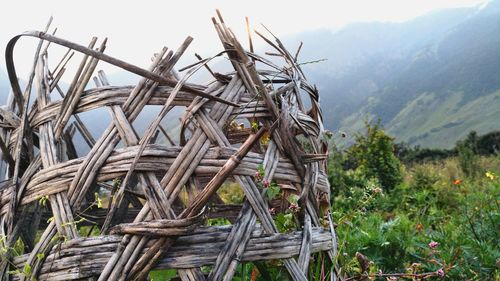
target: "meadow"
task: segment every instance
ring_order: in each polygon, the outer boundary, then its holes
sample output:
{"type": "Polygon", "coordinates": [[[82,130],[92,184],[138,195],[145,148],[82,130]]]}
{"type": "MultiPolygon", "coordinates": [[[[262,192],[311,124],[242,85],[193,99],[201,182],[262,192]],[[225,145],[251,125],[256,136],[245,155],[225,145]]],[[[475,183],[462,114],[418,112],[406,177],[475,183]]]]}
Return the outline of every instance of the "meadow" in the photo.
{"type": "Polygon", "coordinates": [[[396,158],[393,140],[385,134],[383,130],[376,126],[368,126],[367,135],[357,136],[357,143],[344,151],[334,150],[330,158],[330,181],[332,185],[332,211],[339,240],[339,250],[338,263],[341,271],[348,280],[500,280],[500,238],[498,225],[500,225],[500,158],[497,151],[486,155],[480,155],[477,143],[466,140],[457,143],[454,153],[448,153],[446,158],[437,152],[434,160],[406,161],[396,158]],[[390,187],[381,185],[384,177],[399,175],[390,187]],[[370,166],[379,167],[375,174],[370,166]]]}

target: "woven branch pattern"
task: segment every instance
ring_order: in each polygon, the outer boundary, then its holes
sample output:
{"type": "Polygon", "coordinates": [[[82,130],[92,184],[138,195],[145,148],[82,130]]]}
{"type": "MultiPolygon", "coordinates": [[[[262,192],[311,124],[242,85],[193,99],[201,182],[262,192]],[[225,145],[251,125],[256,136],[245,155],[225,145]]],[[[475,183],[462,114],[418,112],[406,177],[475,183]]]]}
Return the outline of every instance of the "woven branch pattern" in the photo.
{"type": "Polygon", "coordinates": [[[54,36],[45,32],[29,32],[13,38],[7,47],[7,65],[13,92],[8,104],[0,109],[0,146],[3,160],[0,172],[8,177],[0,183],[1,246],[3,251],[0,271],[4,280],[145,280],[152,269],[176,269],[180,280],[231,280],[241,262],[259,262],[265,267],[266,261],[281,260],[292,280],[308,280],[308,269],[313,253],[325,252],[324,266],[331,266],[332,281],[335,275],[333,263],[336,252],[335,233],[329,212],[330,189],[326,173],[327,147],[317,89],[306,81],[297,59],[300,49],[293,56],[273,34],[271,40],[256,31],[257,36],[269,44],[283,65],[255,54],[250,33],[250,51],[245,50],[219,14],[213,22],[224,50],[215,56],[225,56],[234,70],[226,74],[215,73],[208,64],[212,58],[204,59],[177,72],[174,67],[192,40],[189,36],[176,52],[164,48],[153,56],[150,68],[146,70],[104,54],[107,39],[98,46],[96,37],[85,47],[54,36]],[[12,53],[17,40],[24,35],[41,39],[35,54],[35,65],[26,89],[21,91],[12,59],[12,53]],[[143,77],[135,86],[111,86],[104,72],[95,70],[99,61],[106,62],[143,77]],[[82,115],[105,109],[111,117],[110,124],[97,136],[93,127],[100,125],[87,122],[82,115]],[[84,54],[70,85],[64,89],[59,84],[74,51],[84,54]],[[54,70],[49,68],[47,42],[69,48],[54,70]],[[229,182],[244,194],[242,203],[227,201],[219,193],[229,182]],[[139,135],[133,122],[152,107],[161,108],[139,135]],[[293,214],[296,227],[284,231],[275,223],[278,212],[293,214]],[[189,78],[203,67],[214,79],[206,85],[189,83],[189,78]],[[231,223],[225,226],[209,226],[217,218],[231,223]],[[22,241],[25,254],[15,253],[16,242],[22,241]],[[277,197],[270,195],[277,186],[279,193],[277,197]],[[89,88],[92,79],[96,87],[89,88]]]}

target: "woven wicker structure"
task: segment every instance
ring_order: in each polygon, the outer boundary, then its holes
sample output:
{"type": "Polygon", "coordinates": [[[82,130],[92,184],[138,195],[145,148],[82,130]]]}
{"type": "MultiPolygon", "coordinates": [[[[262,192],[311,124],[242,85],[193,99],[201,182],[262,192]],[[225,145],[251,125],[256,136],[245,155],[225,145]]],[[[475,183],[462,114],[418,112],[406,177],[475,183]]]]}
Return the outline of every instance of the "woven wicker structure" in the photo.
{"type": "Polygon", "coordinates": [[[178,278],[185,280],[232,280],[239,264],[251,262],[265,279],[266,265],[283,266],[293,280],[310,280],[310,258],[334,279],[333,261],[336,247],[334,230],[329,213],[329,186],[326,174],[327,151],[317,89],[307,82],[297,60],[300,48],[292,56],[271,33],[271,40],[257,32],[275,51],[272,55],[284,63],[279,65],[254,53],[249,32],[250,52],[245,50],[219,15],[213,21],[224,50],[216,56],[226,56],[234,71],[224,74],[217,73],[208,66],[210,59],[204,59],[177,72],[172,69],[193,39],[187,38],[177,51],[162,50],[154,55],[151,67],[146,70],[104,54],[106,39],[97,48],[95,37],[87,48],[45,32],[28,32],[12,39],[7,46],[7,65],[13,92],[10,103],[0,109],[1,124],[2,174],[7,175],[0,187],[2,263],[1,272],[4,280],[145,280],[151,270],[177,269],[178,278]],[[21,91],[12,59],[12,54],[17,38],[30,35],[41,39],[35,55],[35,66],[25,91],[21,91]],[[102,70],[94,77],[98,61],[107,62],[144,77],[136,86],[111,86],[102,70]],[[91,134],[92,125],[78,116],[98,109],[106,109],[111,117],[110,125],[98,136],[91,134]],[[74,51],[85,54],[69,86],[63,90],[58,84],[74,51]],[[162,107],[141,135],[134,126],[134,120],[151,105],[162,107]],[[53,70],[48,66],[48,43],[68,47],[68,52],[53,70]],[[214,80],[206,85],[189,84],[189,77],[199,69],[208,70],[214,80]],[[227,200],[220,193],[221,188],[232,194],[241,190],[242,202],[227,200]],[[165,123],[180,123],[177,129],[166,129],[165,123]],[[170,112],[181,112],[180,116],[165,118],[170,112]],[[89,88],[92,78],[96,88],[89,88]]]}

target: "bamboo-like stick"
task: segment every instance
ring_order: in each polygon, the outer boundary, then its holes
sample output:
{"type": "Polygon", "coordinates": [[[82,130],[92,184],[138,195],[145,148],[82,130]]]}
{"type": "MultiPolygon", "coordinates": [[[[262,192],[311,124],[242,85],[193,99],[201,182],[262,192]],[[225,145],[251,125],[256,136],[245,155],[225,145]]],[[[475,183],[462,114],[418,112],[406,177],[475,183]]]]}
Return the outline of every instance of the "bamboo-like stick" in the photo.
{"type": "MultiPolygon", "coordinates": [[[[206,140],[206,136],[202,135],[200,129],[194,134],[200,134],[196,137],[194,136],[191,143],[186,144],[183,149],[169,169],[170,175],[174,175],[174,171],[180,171],[184,172],[184,177],[181,178],[177,177],[175,181],[168,180],[168,183],[174,188],[171,192],[167,185],[166,190],[167,194],[170,194],[171,198],[175,198],[180,189],[178,188],[186,182],[190,174],[193,172],[196,165],[201,159],[208,148],[208,143],[206,140]],[[181,170],[177,168],[185,166],[189,168],[181,170]],[[180,156],[184,153],[184,156],[180,156]],[[192,165],[188,167],[190,163],[192,165]],[[175,186],[176,182],[178,186],[175,186]]],[[[130,250],[134,248],[139,241],[133,236],[132,241],[134,242],[128,245],[126,251],[134,251],[134,257],[138,257],[136,247],[135,250],[130,250]]],[[[128,272],[134,264],[135,259],[128,259],[124,272],[128,272]]],[[[223,96],[234,97],[232,88],[223,92],[223,96]]],[[[119,271],[120,267],[115,267],[114,271],[115,277],[118,271],[121,274],[123,279],[127,275],[119,271]]],[[[168,172],[163,178],[161,183],[165,183],[167,178],[170,177],[168,172]]],[[[213,107],[216,108],[214,112],[218,112],[217,107],[222,106],[218,104],[213,107]]],[[[146,208],[144,214],[148,212],[149,208],[146,208]]],[[[139,219],[140,215],[136,218],[139,219]]],[[[140,240],[141,242],[145,240],[140,240]]]]}
{"type": "MultiPolygon", "coordinates": [[[[55,136],[57,140],[60,136],[63,129],[70,117],[78,103],[81,95],[92,75],[97,65],[98,61],[96,58],[92,58],[88,64],[86,64],[87,56],[85,56],[80,67],[85,65],[85,69],[81,73],[81,78],[79,73],[75,76],[75,80],[71,86],[70,85],[70,90],[63,100],[63,106],[60,108],[65,111],[61,111],[57,120],[54,130],[55,136]]],[[[105,50],[107,39],[106,37],[99,48],[98,51],[102,53],[105,50]]],[[[90,49],[93,44],[98,39],[94,37],[89,47],[90,49]]]]}
{"type": "MultiPolygon", "coordinates": [[[[119,243],[121,237],[115,236],[98,236],[96,237],[75,239],[64,243],[47,255],[46,262],[42,268],[39,280],[54,280],[50,278],[59,278],[63,280],[72,280],[80,278],[87,278],[98,275],[107,260],[119,243]],[[79,272],[78,275],[65,275],[67,272],[79,272]]],[[[231,227],[213,227],[205,229],[199,229],[190,234],[178,238],[179,245],[173,246],[171,249],[159,263],[155,269],[178,268],[188,268],[214,264],[217,255],[221,250],[231,231],[231,227]]],[[[299,232],[269,236],[262,233],[258,227],[250,231],[251,236],[245,254],[241,257],[241,261],[246,262],[261,260],[279,259],[285,257],[290,257],[299,254],[302,236],[299,232]]],[[[331,244],[329,232],[321,229],[312,227],[312,252],[314,253],[328,248],[331,244]]],[[[13,263],[21,267],[25,260],[25,256],[15,257],[13,263]]],[[[12,276],[16,281],[18,276],[12,276]]]]}
{"type": "MultiPolygon", "coordinates": [[[[240,262],[255,262],[263,276],[267,276],[263,261],[280,258],[293,280],[306,280],[311,254],[324,250],[333,263],[337,254],[334,227],[328,213],[320,211],[330,209],[330,188],[326,172],[328,154],[317,89],[307,82],[298,62],[302,42],[293,56],[273,33],[268,39],[258,31],[256,36],[275,49],[270,55],[278,55],[285,61],[283,66],[255,53],[248,17],[246,21],[249,51],[245,50],[218,11],[213,25],[224,50],[181,69],[190,71],[181,79],[174,68],[191,41],[190,36],[176,51],[165,48],[153,56],[151,67],[146,70],[102,53],[104,45],[94,50],[95,39],[88,48],[45,33],[30,32],[12,39],[7,46],[7,67],[18,111],[12,106],[0,111],[1,143],[2,154],[9,164],[9,184],[0,184],[0,233],[9,236],[3,246],[22,237],[31,251],[26,255],[13,259],[14,266],[31,268],[31,274],[11,276],[11,281],[35,276],[39,280],[67,280],[97,278],[101,280],[144,280],[151,269],[176,268],[180,280],[232,280],[240,262]],[[49,42],[39,47],[42,56],[36,55],[37,98],[28,105],[27,91],[21,92],[15,73],[12,54],[16,41],[22,36],[37,37],[49,42]],[[104,72],[98,71],[94,80],[96,88],[86,89],[99,61],[108,62],[143,77],[135,86],[111,86],[104,72]],[[299,195],[298,231],[280,234],[269,207],[284,211],[289,204],[285,199],[292,192],[299,195]],[[78,114],[107,107],[112,121],[96,140],[78,114]],[[84,57],[66,94],[61,89],[60,84],[73,54],[71,50],[83,53],[84,57]],[[243,204],[229,204],[218,192],[228,179],[231,185],[238,184],[244,194],[243,204]],[[254,175],[262,168],[265,181],[275,181],[282,190],[282,199],[268,202],[265,190],[254,175]],[[153,117],[144,134],[139,135],[134,122],[140,113],[149,110],[146,105],[161,106],[160,112],[153,117]],[[47,66],[47,55],[53,43],[70,48],[51,72],[47,66]],[[211,58],[226,55],[235,70],[221,75],[207,65],[211,58]],[[205,85],[188,83],[190,75],[204,66],[215,79],[205,85]],[[206,217],[228,219],[233,225],[224,227],[203,227],[206,217]],[[39,241],[33,245],[32,237],[18,230],[30,222],[34,230],[43,230],[39,241]],[[77,238],[77,230],[84,226],[91,226],[83,235],[100,231],[101,237],[77,238]],[[278,128],[264,138],[255,136],[275,123],[278,128]],[[30,204],[39,205],[47,199],[51,207],[37,212],[30,204]],[[53,89],[61,95],[62,100],[50,101],[53,89]],[[305,145],[296,138],[303,134],[310,149],[306,154],[305,145]],[[160,133],[165,136],[167,144],[155,144],[160,133]],[[85,143],[91,148],[87,155],[79,156],[86,149],[78,146],[85,143]],[[328,217],[330,230],[323,230],[321,223],[328,217]],[[109,196],[104,208],[98,208],[104,195],[109,196]],[[208,276],[199,267],[213,266],[208,276]],[[302,101],[304,95],[310,98],[307,108],[302,101]],[[179,115],[164,121],[168,112],[179,115]],[[185,113],[179,113],[178,107],[186,107],[185,113]],[[11,233],[5,232],[10,222],[11,233]],[[262,63],[266,69],[257,69],[262,63]]],[[[0,263],[0,273],[8,272],[8,262],[0,263]]],[[[334,266],[331,276],[338,276],[334,266]]]]}
{"type": "Polygon", "coordinates": [[[310,216],[307,214],[305,215],[304,224],[303,237],[302,241],[301,248],[299,255],[298,263],[301,269],[304,273],[306,276],[308,271],[311,252],[312,240],[312,231],[311,220],[310,216]]]}
{"type": "MultiPolygon", "coordinates": [[[[16,89],[13,88],[13,92],[18,105],[19,114],[21,115],[20,133],[17,137],[16,141],[16,145],[13,156],[6,156],[7,160],[13,159],[15,162],[13,166],[12,180],[14,184],[12,188],[9,213],[7,217],[7,222],[8,232],[12,231],[16,209],[17,189],[21,158],[21,151],[23,143],[24,135],[26,135],[28,146],[28,155],[30,159],[33,158],[31,130],[28,125],[27,118],[27,114],[32,85],[35,74],[36,67],[43,43],[41,39],[36,50],[32,69],[26,89],[22,95],[19,87],[16,89]]],[[[6,146],[2,143],[0,146],[4,155],[10,155],[10,151],[5,150],[6,146]]],[[[18,85],[17,77],[9,77],[11,84],[14,82],[18,85]]],[[[46,33],[52,21],[52,17],[51,16],[45,28],[46,33]]]]}

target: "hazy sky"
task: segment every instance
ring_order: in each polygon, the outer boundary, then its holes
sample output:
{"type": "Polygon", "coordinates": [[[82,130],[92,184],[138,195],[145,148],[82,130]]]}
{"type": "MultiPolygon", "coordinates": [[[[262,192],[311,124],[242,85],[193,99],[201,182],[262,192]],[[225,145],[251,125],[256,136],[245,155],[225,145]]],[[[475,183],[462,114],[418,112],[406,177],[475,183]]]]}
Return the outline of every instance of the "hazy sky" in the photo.
{"type": "MultiPolygon", "coordinates": [[[[42,30],[50,16],[54,16],[52,27],[58,27],[57,35],[87,46],[92,36],[109,37],[106,53],[143,67],[149,64],[151,55],[163,46],[176,48],[188,34],[195,39],[189,50],[190,54],[197,52],[207,55],[216,53],[221,47],[219,43],[210,18],[215,15],[215,9],[219,8],[229,26],[238,34],[245,35],[244,18],[248,16],[253,26],[261,30],[260,23],[264,24],[279,36],[320,28],[339,28],[349,23],[364,21],[404,21],[437,9],[479,5],[485,0],[417,0],[413,1],[397,0],[373,0],[287,1],[258,0],[242,1],[148,1],[144,0],[128,1],[124,0],[116,1],[93,0],[71,1],[56,0],[34,1],[13,0],[1,2],[0,7],[0,64],[4,65],[4,47],[13,35],[28,30],[42,30]]],[[[19,42],[15,57],[20,76],[25,76],[32,61],[31,48],[37,44],[35,39],[24,39],[19,42]]]]}

